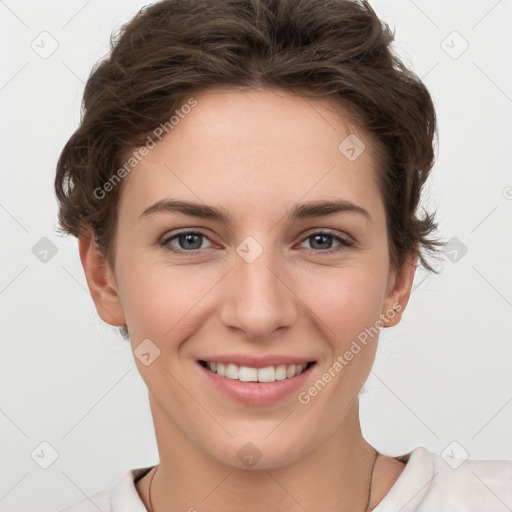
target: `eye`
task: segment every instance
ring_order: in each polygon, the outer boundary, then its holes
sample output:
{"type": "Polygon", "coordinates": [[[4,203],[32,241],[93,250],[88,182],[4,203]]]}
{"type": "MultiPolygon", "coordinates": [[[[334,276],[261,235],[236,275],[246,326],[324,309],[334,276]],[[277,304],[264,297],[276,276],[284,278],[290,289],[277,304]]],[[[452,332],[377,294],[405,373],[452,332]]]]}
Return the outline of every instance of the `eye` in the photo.
{"type": "MultiPolygon", "coordinates": [[[[165,249],[176,254],[183,254],[194,255],[199,253],[204,249],[211,247],[211,241],[205,234],[199,231],[184,231],[165,237],[159,244],[165,249]],[[209,246],[203,247],[204,240],[210,242],[209,246]]],[[[302,241],[302,244],[311,240],[311,248],[317,252],[327,254],[341,251],[353,245],[351,241],[329,230],[323,230],[311,234],[302,241]],[[338,244],[333,246],[333,242],[338,244]]]]}
{"type": "Polygon", "coordinates": [[[311,240],[311,247],[314,249],[319,249],[314,252],[328,253],[339,252],[353,245],[351,241],[338,235],[334,232],[327,230],[323,230],[312,234],[305,238],[302,243],[311,240]],[[332,248],[334,240],[338,245],[332,248]]]}
{"type": "Polygon", "coordinates": [[[202,247],[204,240],[210,240],[206,235],[198,231],[184,231],[182,232],[176,233],[163,239],[160,243],[165,249],[175,253],[184,254],[186,253],[195,254],[205,247],[202,247]],[[175,245],[171,244],[176,241],[175,245]]]}

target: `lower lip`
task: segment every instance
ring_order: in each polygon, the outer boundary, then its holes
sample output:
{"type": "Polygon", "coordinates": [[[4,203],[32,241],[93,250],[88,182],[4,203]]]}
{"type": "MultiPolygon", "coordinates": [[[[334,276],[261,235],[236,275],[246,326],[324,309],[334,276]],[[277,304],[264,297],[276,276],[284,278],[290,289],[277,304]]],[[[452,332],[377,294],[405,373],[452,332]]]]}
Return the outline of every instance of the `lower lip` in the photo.
{"type": "Polygon", "coordinates": [[[234,400],[250,405],[268,405],[279,401],[293,394],[297,394],[299,390],[305,383],[316,364],[311,365],[299,375],[279,381],[269,382],[246,382],[223,377],[205,368],[202,364],[198,363],[200,369],[212,386],[234,400]]]}

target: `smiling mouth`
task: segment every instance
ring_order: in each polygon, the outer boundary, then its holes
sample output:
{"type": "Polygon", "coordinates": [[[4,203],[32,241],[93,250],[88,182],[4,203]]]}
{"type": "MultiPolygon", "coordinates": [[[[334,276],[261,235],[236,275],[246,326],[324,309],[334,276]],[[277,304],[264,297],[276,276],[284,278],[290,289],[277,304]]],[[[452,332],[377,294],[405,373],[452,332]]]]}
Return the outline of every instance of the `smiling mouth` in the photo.
{"type": "Polygon", "coordinates": [[[298,364],[269,366],[262,368],[258,368],[243,366],[239,366],[233,363],[226,364],[201,360],[199,363],[208,370],[220,376],[233,380],[238,380],[244,382],[269,382],[280,381],[290,379],[299,375],[314,365],[317,361],[311,361],[306,364],[298,364]]]}

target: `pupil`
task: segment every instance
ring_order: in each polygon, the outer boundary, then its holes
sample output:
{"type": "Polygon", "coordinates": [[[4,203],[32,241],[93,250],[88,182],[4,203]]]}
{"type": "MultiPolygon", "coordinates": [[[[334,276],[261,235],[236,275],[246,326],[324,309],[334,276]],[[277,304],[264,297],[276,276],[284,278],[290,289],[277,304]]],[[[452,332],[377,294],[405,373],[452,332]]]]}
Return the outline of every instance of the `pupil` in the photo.
{"type": "Polygon", "coordinates": [[[183,248],[191,249],[195,249],[199,248],[201,244],[199,237],[202,235],[193,234],[189,234],[185,235],[180,236],[180,242],[186,241],[182,244],[183,248]],[[194,238],[196,238],[196,242],[195,247],[194,244],[194,238]],[[198,239],[200,243],[197,243],[198,239]],[[192,247],[189,245],[192,244],[192,247]]]}
{"type": "MultiPolygon", "coordinates": [[[[321,239],[325,242],[326,239],[330,239],[331,237],[328,235],[315,235],[313,236],[314,240],[314,244],[316,244],[317,240],[321,239]]],[[[326,247],[318,247],[321,249],[330,248],[331,244],[327,244],[330,246],[326,247]]]]}

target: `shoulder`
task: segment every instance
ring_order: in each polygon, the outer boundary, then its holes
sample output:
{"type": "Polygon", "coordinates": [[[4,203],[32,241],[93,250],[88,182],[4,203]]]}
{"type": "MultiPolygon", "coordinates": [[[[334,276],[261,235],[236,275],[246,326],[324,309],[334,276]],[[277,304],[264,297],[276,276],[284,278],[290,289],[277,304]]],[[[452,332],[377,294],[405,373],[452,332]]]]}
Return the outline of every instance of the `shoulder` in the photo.
{"type": "Polygon", "coordinates": [[[476,460],[441,456],[422,447],[418,448],[396,459],[406,463],[405,468],[385,498],[374,508],[372,512],[389,512],[398,508],[403,512],[421,511],[426,512],[438,512],[446,510],[453,512],[459,511],[472,512],[487,510],[510,512],[512,505],[512,460],[476,460]]]}
{"type": "Polygon", "coordinates": [[[464,501],[473,508],[469,510],[482,510],[482,507],[496,511],[505,510],[509,511],[512,506],[512,461],[506,460],[478,460],[448,457],[442,457],[429,451],[427,456],[432,462],[434,472],[431,487],[431,501],[454,506],[464,501]]]}
{"type": "Polygon", "coordinates": [[[113,485],[108,489],[100,491],[58,511],[59,512],[146,512],[146,508],[141,500],[136,487],[136,481],[144,476],[153,466],[128,470],[121,474],[113,485]]]}

